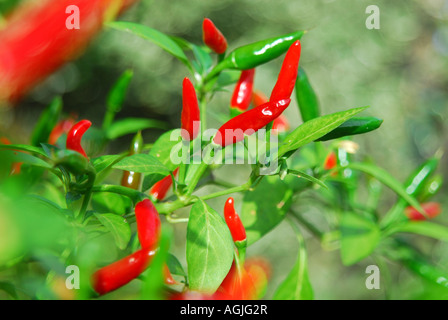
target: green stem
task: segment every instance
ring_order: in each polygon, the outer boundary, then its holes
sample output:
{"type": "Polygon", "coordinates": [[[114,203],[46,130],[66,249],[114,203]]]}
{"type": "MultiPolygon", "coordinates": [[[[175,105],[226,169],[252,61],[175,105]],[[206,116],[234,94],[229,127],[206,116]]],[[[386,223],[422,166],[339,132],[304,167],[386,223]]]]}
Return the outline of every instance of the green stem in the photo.
{"type": "Polygon", "coordinates": [[[301,215],[293,211],[291,211],[292,215],[291,216],[293,217],[302,225],[309,231],[317,238],[320,240],[324,239],[323,238],[324,233],[321,231],[310,222],[301,215]]]}
{"type": "Polygon", "coordinates": [[[135,204],[143,199],[148,198],[148,195],[137,190],[131,189],[126,187],[114,185],[100,185],[92,187],[92,192],[107,192],[114,193],[126,196],[130,198],[135,204]]]}

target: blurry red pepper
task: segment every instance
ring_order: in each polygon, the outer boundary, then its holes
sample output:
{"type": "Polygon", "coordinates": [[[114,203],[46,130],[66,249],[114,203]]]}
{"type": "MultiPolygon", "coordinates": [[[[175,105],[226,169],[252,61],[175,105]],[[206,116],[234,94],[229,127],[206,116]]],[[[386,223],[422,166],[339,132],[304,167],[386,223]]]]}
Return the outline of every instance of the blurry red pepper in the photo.
{"type": "Polygon", "coordinates": [[[214,24],[210,19],[206,18],[203,21],[203,40],[204,44],[214,51],[214,52],[218,54],[222,54],[226,51],[227,47],[227,40],[218,28],[214,24]]]}
{"type": "Polygon", "coordinates": [[[192,83],[188,78],[184,78],[183,83],[183,96],[182,94],[183,102],[183,107],[181,117],[182,131],[182,135],[183,139],[187,140],[191,140],[195,139],[199,132],[199,128],[200,114],[198,102],[195,89],[192,83]]]}
{"type": "Polygon", "coordinates": [[[224,217],[227,225],[231,233],[234,242],[241,242],[246,240],[246,232],[238,214],[235,210],[234,205],[234,199],[231,197],[226,200],[224,211],[224,217]]]}
{"type": "MultiPolygon", "coordinates": [[[[272,129],[273,129],[277,130],[277,132],[284,132],[288,130],[289,130],[290,126],[288,121],[286,117],[282,114],[274,120],[272,129]]],[[[265,103],[268,102],[268,99],[262,92],[258,91],[254,91],[252,100],[254,105],[254,107],[256,107],[265,103]]]]}
{"type": "Polygon", "coordinates": [[[252,99],[253,87],[255,69],[250,69],[246,70],[243,70],[239,79],[235,87],[231,100],[231,108],[239,109],[237,111],[243,111],[247,110],[249,106],[252,99]]]}
{"type": "Polygon", "coordinates": [[[440,204],[436,202],[428,202],[421,205],[424,211],[427,215],[427,217],[423,216],[418,210],[411,206],[406,207],[405,211],[405,215],[411,220],[416,221],[420,221],[428,219],[432,219],[440,214],[442,210],[440,204]]]}
{"type": "Polygon", "coordinates": [[[301,53],[301,44],[299,40],[297,40],[291,45],[286,54],[276,83],[273,89],[270,97],[270,101],[275,101],[283,99],[289,99],[294,89],[298,73],[299,62],[301,53]]]}
{"type": "Polygon", "coordinates": [[[101,295],[117,289],[136,278],[147,268],[156,252],[156,251],[149,248],[145,248],[137,251],[136,252],[100,269],[93,274],[92,281],[92,285],[95,291],[101,295]]]}
{"type": "Polygon", "coordinates": [[[88,158],[84,150],[81,145],[81,141],[84,134],[90,127],[92,123],[90,121],[86,120],[81,120],[73,126],[70,130],[67,135],[66,146],[67,149],[76,151],[80,153],[85,157],[88,158]]]}
{"type": "Polygon", "coordinates": [[[153,249],[157,246],[160,236],[161,225],[161,221],[158,213],[153,203],[148,199],[139,202],[135,207],[135,216],[136,218],[138,235],[141,246],[144,249],[148,248],[153,249]]]}
{"type": "Polygon", "coordinates": [[[223,147],[243,140],[245,132],[252,130],[255,132],[262,128],[278,117],[288,106],[291,100],[289,99],[284,99],[282,100],[269,102],[249,110],[231,119],[220,127],[213,141],[214,143],[222,146],[223,147]]]}
{"type": "Polygon", "coordinates": [[[64,133],[67,134],[71,128],[72,128],[75,123],[75,119],[71,117],[60,121],[53,129],[50,134],[49,137],[48,143],[54,145],[55,145],[57,141],[64,133]]]}
{"type": "MultiPolygon", "coordinates": [[[[161,180],[155,183],[151,188],[149,192],[150,195],[155,199],[160,201],[164,199],[168,191],[171,187],[173,182],[172,183],[172,179],[171,175],[168,175],[161,180]]],[[[179,168],[177,168],[173,171],[173,175],[176,176],[179,170],[179,168]]]]}
{"type": "Polygon", "coordinates": [[[325,160],[324,161],[324,166],[323,166],[325,170],[330,170],[336,167],[337,163],[337,157],[335,152],[333,151],[331,151],[327,156],[325,160]]]}
{"type": "Polygon", "coordinates": [[[92,38],[101,28],[104,22],[114,17],[136,0],[60,0],[56,1],[50,0],[28,1],[13,12],[0,31],[0,91],[0,100],[16,101],[38,83],[66,62],[73,59],[82,52],[92,38]],[[66,22],[73,12],[66,13],[66,8],[74,4],[79,8],[80,16],[80,29],[67,29],[66,22]]]}

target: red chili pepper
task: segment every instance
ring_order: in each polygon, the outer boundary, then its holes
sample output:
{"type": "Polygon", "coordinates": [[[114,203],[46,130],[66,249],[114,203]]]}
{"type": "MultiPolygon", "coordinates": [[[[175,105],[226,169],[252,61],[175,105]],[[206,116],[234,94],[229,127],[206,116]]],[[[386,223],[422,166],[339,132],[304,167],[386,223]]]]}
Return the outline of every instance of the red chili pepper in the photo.
{"type": "MultiPolygon", "coordinates": [[[[149,192],[149,194],[153,196],[156,200],[162,201],[165,197],[169,189],[171,188],[172,184],[172,179],[171,175],[168,175],[161,180],[155,183],[151,188],[149,192]]],[[[173,171],[173,175],[176,176],[179,170],[179,168],[177,168],[173,171]]]]}
{"type": "Polygon", "coordinates": [[[223,147],[244,140],[244,134],[251,134],[259,130],[278,117],[288,106],[291,100],[289,99],[284,99],[282,100],[269,102],[249,110],[231,119],[220,127],[213,141],[214,143],[222,146],[223,147]]]}
{"type": "MultiPolygon", "coordinates": [[[[282,113],[279,117],[274,120],[272,129],[274,129],[278,131],[279,132],[283,132],[289,130],[290,127],[287,119],[282,113]]],[[[258,106],[268,102],[268,99],[262,92],[258,91],[254,91],[252,101],[253,101],[254,107],[259,107],[258,106]]]]}
{"type": "Polygon", "coordinates": [[[119,288],[137,277],[147,268],[156,252],[149,248],[139,250],[132,254],[125,257],[120,260],[115,262],[100,269],[93,274],[92,283],[94,290],[98,293],[102,295],[119,288]]]}
{"type": "Polygon", "coordinates": [[[199,132],[199,126],[198,126],[200,119],[200,112],[196,92],[192,83],[188,78],[184,78],[183,83],[183,107],[181,117],[182,129],[184,129],[182,132],[182,137],[186,140],[192,140],[196,137],[199,132]]]}
{"type": "Polygon", "coordinates": [[[411,206],[408,206],[405,210],[405,215],[411,220],[415,221],[419,221],[426,220],[427,218],[431,219],[437,216],[441,213],[442,209],[439,203],[435,202],[428,202],[421,205],[424,211],[427,215],[427,217],[421,214],[418,210],[411,206]]]}
{"type": "Polygon", "coordinates": [[[86,120],[81,120],[73,126],[67,134],[66,147],[68,149],[76,151],[80,153],[85,157],[87,158],[87,156],[84,150],[81,145],[81,140],[84,134],[90,127],[92,123],[90,121],[86,120]]]}
{"type": "Polygon", "coordinates": [[[276,83],[273,89],[270,97],[270,101],[277,101],[277,100],[290,98],[294,88],[298,73],[298,69],[301,51],[301,44],[299,40],[297,40],[291,45],[286,54],[283,63],[276,83]]]}
{"type": "Polygon", "coordinates": [[[224,215],[226,223],[231,233],[234,242],[237,242],[246,240],[246,232],[238,214],[235,210],[234,205],[234,199],[231,197],[226,200],[224,211],[224,215]]]}
{"type": "Polygon", "coordinates": [[[337,163],[337,157],[335,152],[333,151],[331,151],[327,156],[324,162],[324,169],[326,170],[330,170],[336,167],[337,163]]]}
{"type": "Polygon", "coordinates": [[[255,69],[250,69],[246,70],[243,70],[239,79],[235,87],[231,100],[231,108],[235,108],[239,110],[239,111],[243,111],[247,110],[250,104],[252,98],[255,69]]]}
{"type": "Polygon", "coordinates": [[[210,19],[206,18],[203,21],[203,40],[204,44],[214,51],[214,52],[218,54],[222,54],[226,51],[227,47],[227,40],[218,28],[214,24],[210,19]]]}
{"type": "Polygon", "coordinates": [[[114,17],[133,1],[128,0],[119,2],[112,0],[42,0],[31,2],[27,2],[20,6],[8,18],[0,33],[0,89],[0,100],[16,101],[34,86],[66,62],[78,56],[97,32],[101,29],[106,18],[110,19],[114,17]],[[66,13],[66,8],[75,4],[80,10],[80,29],[67,29],[66,24],[67,18],[70,22],[70,13],[66,13]]]}
{"type": "Polygon", "coordinates": [[[145,199],[145,200],[138,202],[135,208],[135,214],[137,226],[138,235],[141,246],[144,250],[145,248],[154,249],[157,245],[160,239],[161,221],[159,215],[153,203],[149,199],[145,199]]]}
{"type": "Polygon", "coordinates": [[[58,139],[65,133],[67,134],[71,128],[72,128],[75,123],[75,119],[73,118],[69,118],[62,120],[54,127],[49,136],[49,138],[48,143],[54,145],[55,145],[58,139]]]}

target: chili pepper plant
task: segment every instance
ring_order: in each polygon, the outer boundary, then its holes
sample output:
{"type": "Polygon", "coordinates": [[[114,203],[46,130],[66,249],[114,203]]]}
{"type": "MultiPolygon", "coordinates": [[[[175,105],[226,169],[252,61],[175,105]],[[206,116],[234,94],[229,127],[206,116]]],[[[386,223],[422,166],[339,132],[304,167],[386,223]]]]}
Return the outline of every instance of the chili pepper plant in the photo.
{"type": "MultiPolygon", "coordinates": [[[[135,70],[125,70],[111,89],[105,104],[103,121],[99,123],[64,113],[62,97],[55,97],[37,121],[27,144],[19,144],[6,131],[0,145],[0,290],[14,299],[93,299],[97,298],[188,299],[313,299],[316,294],[308,269],[307,240],[314,237],[326,251],[339,251],[341,263],[346,266],[373,261],[385,274],[391,264],[400,264],[440,288],[448,288],[447,272],[437,265],[430,253],[418,248],[414,242],[422,237],[448,241],[448,228],[432,220],[442,209],[433,199],[443,182],[436,170],[442,154],[436,154],[409,174],[409,179],[403,183],[375,163],[352,136],[362,134],[374,135],[383,122],[372,107],[360,106],[322,115],[318,98],[300,60],[301,52],[307,50],[306,31],[285,30],[285,34],[234,48],[210,19],[203,22],[203,43],[193,43],[132,22],[109,22],[106,26],[131,37],[142,37],[179,60],[179,67],[185,68],[185,79],[179,79],[181,116],[178,128],[166,131],[154,141],[144,141],[144,131],[166,128],[160,121],[144,118],[119,118],[135,70]],[[293,249],[288,254],[298,257],[289,271],[250,252],[252,245],[276,229],[285,220],[296,235],[299,250],[293,249]],[[275,59],[283,61],[277,78],[271,79],[272,92],[262,92],[255,86],[258,67],[275,59]],[[215,173],[230,165],[243,167],[245,183],[240,184],[234,176],[222,181],[215,173]],[[131,145],[118,154],[107,154],[107,146],[125,135],[131,145]],[[173,231],[181,229],[186,235],[179,246],[184,248],[184,255],[175,255],[170,249],[175,238],[173,231]],[[228,102],[226,114],[216,110],[216,95],[225,96],[228,102]],[[271,270],[282,270],[282,281],[275,289],[270,281],[271,270]],[[301,118],[286,118],[283,113],[288,108],[298,108],[301,118]],[[383,203],[385,193],[396,193],[395,204],[383,203]],[[207,136],[210,116],[221,123],[207,136]],[[310,206],[322,208],[312,218],[305,209],[310,206]],[[263,151],[252,152],[254,144],[263,151]],[[221,206],[209,204],[212,199],[221,206]]],[[[386,287],[395,285],[392,278],[386,287]]]]}

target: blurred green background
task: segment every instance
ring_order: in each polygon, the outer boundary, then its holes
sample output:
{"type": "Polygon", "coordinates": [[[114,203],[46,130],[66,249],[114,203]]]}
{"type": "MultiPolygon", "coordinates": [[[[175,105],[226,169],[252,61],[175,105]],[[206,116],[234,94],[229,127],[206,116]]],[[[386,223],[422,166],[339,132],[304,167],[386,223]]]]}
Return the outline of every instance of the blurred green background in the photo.
{"type": "MultiPolygon", "coordinates": [[[[440,149],[446,150],[448,146],[447,124],[448,114],[448,0],[398,0],[394,1],[334,0],[262,0],[158,1],[142,0],[122,16],[121,20],[139,22],[171,35],[179,36],[198,44],[202,43],[202,18],[211,18],[228,39],[230,49],[258,40],[302,29],[310,31],[302,38],[301,66],[305,68],[319,97],[323,114],[366,105],[372,106],[365,114],[385,119],[382,127],[376,132],[353,138],[360,146],[360,155],[367,155],[401,181],[419,164],[440,149]],[[365,27],[366,9],[370,5],[377,5],[380,10],[380,30],[370,30],[365,27]]],[[[182,78],[189,75],[186,67],[155,45],[127,33],[105,29],[78,60],[68,64],[36,88],[15,109],[0,113],[0,128],[4,131],[13,132],[18,142],[26,143],[38,115],[55,95],[63,95],[65,113],[73,112],[99,125],[104,113],[106,96],[113,83],[125,69],[130,68],[135,72],[123,110],[118,117],[136,116],[165,120],[173,129],[180,124],[182,78]]],[[[399,285],[392,290],[366,290],[364,282],[366,277],[365,267],[375,262],[367,259],[352,268],[341,267],[338,251],[329,252],[322,249],[317,241],[310,237],[307,241],[310,263],[310,276],[317,299],[386,298],[386,293],[393,298],[438,298],[438,290],[425,285],[397,266],[391,265],[391,279],[399,285]]],[[[295,261],[297,247],[294,234],[287,224],[283,223],[274,231],[250,248],[248,255],[264,255],[272,262],[273,274],[267,297],[271,295],[295,261]]],[[[256,69],[255,86],[268,94],[274,85],[282,60],[278,59],[256,69]]],[[[446,266],[448,261],[448,244],[421,239],[419,246],[430,252],[441,265],[446,266]]],[[[227,112],[231,92],[223,92],[216,95],[209,107],[227,112]]],[[[294,100],[286,112],[293,128],[302,123],[294,100]]],[[[119,140],[105,152],[124,151],[132,136],[128,136],[119,140]]],[[[144,141],[153,142],[163,131],[147,130],[144,141]]],[[[393,202],[396,196],[386,191],[383,204],[385,211],[393,202]]],[[[0,11],[6,14],[11,4],[19,1],[0,0],[0,11]]],[[[447,209],[446,184],[435,200],[443,202],[447,209]]],[[[447,156],[443,157],[440,169],[448,180],[447,156]]],[[[224,199],[209,202],[220,212],[224,199]]],[[[177,235],[180,244],[185,237],[180,228],[177,235]]],[[[312,213],[320,208],[297,207],[312,213]]],[[[180,246],[174,248],[182,258],[184,248],[180,246]]],[[[218,122],[210,117],[209,126],[219,126],[218,122]]],[[[247,172],[242,169],[241,182],[245,181],[247,172]]],[[[442,213],[440,221],[448,222],[442,213]]],[[[232,175],[238,174],[238,170],[232,169],[232,175]]],[[[230,175],[223,168],[222,175],[230,175]]]]}

